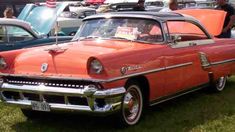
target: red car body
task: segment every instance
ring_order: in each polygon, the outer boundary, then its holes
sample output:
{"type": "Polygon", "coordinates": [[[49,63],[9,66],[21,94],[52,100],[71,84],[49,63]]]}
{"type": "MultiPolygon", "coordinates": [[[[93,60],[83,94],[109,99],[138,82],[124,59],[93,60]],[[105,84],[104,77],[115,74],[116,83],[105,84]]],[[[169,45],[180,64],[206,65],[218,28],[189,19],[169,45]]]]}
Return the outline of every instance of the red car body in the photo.
{"type": "Polygon", "coordinates": [[[66,44],[6,52],[0,53],[1,81],[1,95],[4,102],[11,104],[19,105],[23,110],[24,114],[28,116],[31,110],[50,111],[56,110],[86,112],[103,114],[116,112],[120,112],[120,120],[126,125],[134,125],[139,121],[144,105],[154,105],[181,95],[209,86],[216,91],[223,91],[227,77],[235,73],[235,40],[231,39],[218,39],[214,37],[221,32],[224,18],[226,13],[222,11],[208,10],[183,10],[176,13],[156,13],[136,12],[104,14],[92,16],[86,18],[80,32],[75,37],[74,41],[66,44]],[[126,25],[136,22],[142,22],[147,27],[145,31],[139,30],[144,26],[131,28],[126,25]],[[91,35],[83,36],[83,34],[88,34],[88,29],[98,32],[105,33],[105,37],[91,35]],[[151,28],[147,35],[149,38],[137,39],[136,34],[139,36],[145,36],[144,32],[151,28]],[[216,21],[212,24],[208,23],[208,19],[213,17],[216,21]],[[186,15],[181,14],[189,14],[199,19],[198,20],[186,15]],[[113,27],[107,29],[107,25],[113,27]],[[106,37],[111,34],[114,34],[113,36],[106,37]],[[206,26],[201,25],[199,21],[206,26]],[[97,28],[102,27],[98,30],[93,27],[97,28]],[[116,28],[114,33],[112,29],[116,28]],[[126,21],[120,22],[121,19],[126,21]]]}
{"type": "Polygon", "coordinates": [[[91,5],[98,5],[103,4],[105,0],[86,0],[85,3],[91,5]]]}

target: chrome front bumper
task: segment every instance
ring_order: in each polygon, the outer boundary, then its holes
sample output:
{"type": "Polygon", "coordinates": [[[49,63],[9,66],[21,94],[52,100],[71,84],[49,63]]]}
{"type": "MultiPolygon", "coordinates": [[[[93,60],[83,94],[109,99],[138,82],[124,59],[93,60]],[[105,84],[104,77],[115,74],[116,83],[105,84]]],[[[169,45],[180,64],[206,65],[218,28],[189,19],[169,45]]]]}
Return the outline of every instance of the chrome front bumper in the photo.
{"type": "Polygon", "coordinates": [[[1,86],[0,90],[1,94],[1,99],[6,103],[20,106],[22,108],[31,108],[31,102],[34,101],[35,97],[33,98],[28,97],[25,95],[30,94],[39,97],[38,101],[42,102],[46,102],[49,104],[51,111],[55,110],[70,111],[84,112],[99,113],[111,113],[121,109],[121,102],[124,94],[126,91],[124,87],[115,88],[104,90],[99,90],[93,85],[88,85],[81,89],[70,88],[58,87],[52,87],[46,86],[42,84],[38,85],[21,85],[15,84],[3,83],[1,86]],[[83,98],[83,102],[85,99],[87,103],[81,105],[74,103],[76,104],[71,104],[70,102],[70,98],[83,98]],[[48,102],[47,98],[45,97],[49,97],[51,96],[55,96],[63,99],[62,100],[61,102],[48,102]]]}

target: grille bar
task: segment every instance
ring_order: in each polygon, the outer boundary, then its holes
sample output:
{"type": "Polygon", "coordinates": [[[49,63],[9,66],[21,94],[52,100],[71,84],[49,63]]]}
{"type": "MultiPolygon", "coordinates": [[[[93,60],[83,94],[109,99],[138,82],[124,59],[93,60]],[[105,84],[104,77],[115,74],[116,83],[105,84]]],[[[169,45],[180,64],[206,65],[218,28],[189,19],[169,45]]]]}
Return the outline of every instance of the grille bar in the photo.
{"type": "Polygon", "coordinates": [[[86,87],[87,85],[94,84],[94,83],[86,81],[82,81],[68,80],[55,80],[39,79],[28,78],[18,77],[4,77],[4,82],[11,84],[20,85],[30,85],[35,86],[42,85],[50,87],[56,87],[69,88],[82,89],[86,87]]]}
{"type": "MultiPolygon", "coordinates": [[[[67,101],[65,100],[65,96],[51,95],[46,94],[42,94],[42,98],[48,103],[61,104],[65,104],[63,105],[67,104],[80,105],[88,106],[88,103],[86,98],[84,97],[69,96],[67,99],[67,101]]],[[[26,93],[22,92],[21,94],[23,95],[22,97],[18,96],[20,95],[20,92],[3,91],[2,94],[5,98],[5,99],[10,100],[18,101],[22,100],[33,101],[41,101],[40,99],[40,95],[38,94],[30,93],[26,93]]]]}

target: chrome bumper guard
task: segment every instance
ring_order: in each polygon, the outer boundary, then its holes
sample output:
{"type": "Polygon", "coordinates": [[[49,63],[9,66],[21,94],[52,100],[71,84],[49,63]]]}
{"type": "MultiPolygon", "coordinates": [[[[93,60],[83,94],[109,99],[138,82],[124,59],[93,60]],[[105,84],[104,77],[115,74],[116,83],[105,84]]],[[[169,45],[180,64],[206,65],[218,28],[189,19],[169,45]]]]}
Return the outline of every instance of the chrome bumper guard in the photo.
{"type": "Polygon", "coordinates": [[[124,94],[126,91],[124,87],[115,88],[104,90],[99,90],[94,86],[96,85],[90,85],[86,86],[82,89],[69,88],[55,87],[50,87],[42,85],[19,85],[6,83],[2,83],[0,90],[1,94],[1,98],[5,103],[10,104],[17,105],[23,108],[31,108],[31,102],[34,101],[29,99],[24,96],[24,93],[29,93],[37,95],[40,97],[39,101],[41,102],[45,102],[49,104],[51,110],[73,111],[81,112],[102,113],[111,113],[121,109],[121,102],[124,94]],[[70,104],[68,100],[69,96],[86,98],[85,99],[87,100],[87,105],[78,105],[70,104]],[[64,103],[55,103],[47,102],[47,101],[44,97],[46,95],[51,95],[62,96],[64,99],[64,103]],[[3,92],[14,92],[18,94],[19,94],[19,98],[16,99],[10,96],[6,97],[3,92]],[[103,100],[103,103],[99,104],[99,99],[103,100]]]}

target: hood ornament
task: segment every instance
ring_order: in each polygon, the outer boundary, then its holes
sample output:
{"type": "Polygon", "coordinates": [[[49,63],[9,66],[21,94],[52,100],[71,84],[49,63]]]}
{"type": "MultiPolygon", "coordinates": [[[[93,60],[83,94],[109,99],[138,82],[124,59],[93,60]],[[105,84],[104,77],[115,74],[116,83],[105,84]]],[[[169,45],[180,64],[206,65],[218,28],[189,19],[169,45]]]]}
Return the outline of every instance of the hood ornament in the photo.
{"type": "Polygon", "coordinates": [[[41,72],[43,72],[43,73],[47,71],[48,67],[48,64],[47,63],[43,63],[41,66],[41,72]]]}
{"type": "Polygon", "coordinates": [[[67,49],[68,48],[57,46],[59,45],[55,45],[51,46],[48,48],[44,50],[47,51],[51,54],[62,53],[66,51],[67,49]]]}

